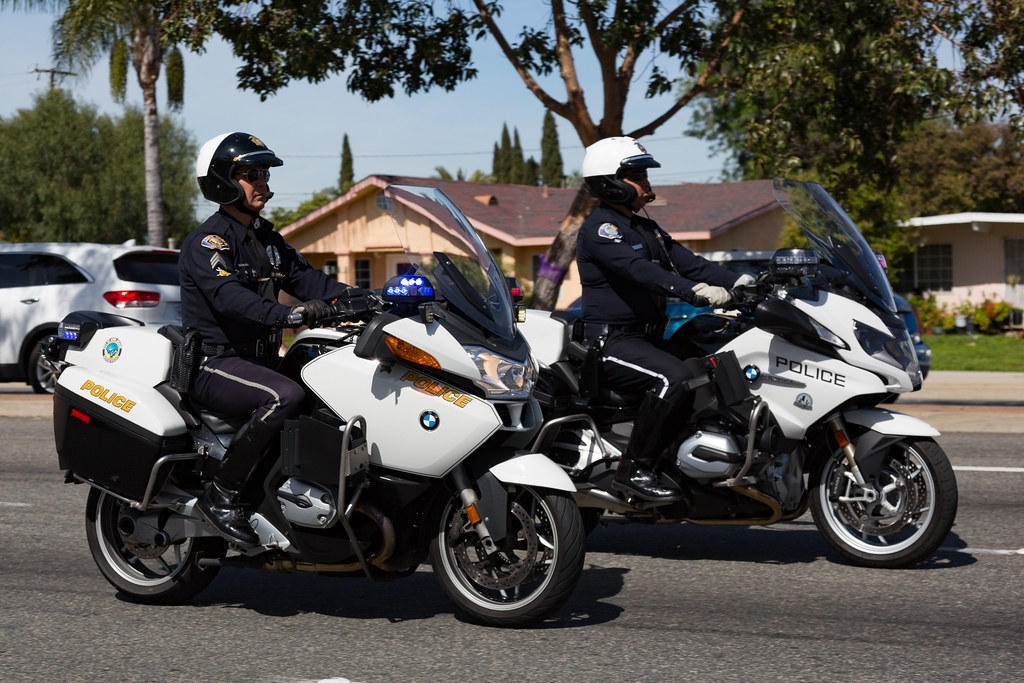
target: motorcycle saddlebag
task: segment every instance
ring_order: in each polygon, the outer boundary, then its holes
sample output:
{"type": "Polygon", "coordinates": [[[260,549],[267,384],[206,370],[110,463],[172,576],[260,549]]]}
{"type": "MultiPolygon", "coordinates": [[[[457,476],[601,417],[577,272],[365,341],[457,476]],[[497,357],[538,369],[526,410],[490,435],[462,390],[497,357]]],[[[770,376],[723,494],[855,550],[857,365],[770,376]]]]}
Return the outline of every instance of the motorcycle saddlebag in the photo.
{"type": "MultiPolygon", "coordinates": [[[[188,433],[166,436],[155,434],[112,412],[99,407],[58,384],[54,396],[54,434],[60,469],[118,496],[133,501],[142,501],[154,466],[161,457],[174,453],[187,453],[193,450],[191,437],[188,433]]],[[[161,486],[169,469],[169,465],[161,468],[156,486],[161,486]]]]}

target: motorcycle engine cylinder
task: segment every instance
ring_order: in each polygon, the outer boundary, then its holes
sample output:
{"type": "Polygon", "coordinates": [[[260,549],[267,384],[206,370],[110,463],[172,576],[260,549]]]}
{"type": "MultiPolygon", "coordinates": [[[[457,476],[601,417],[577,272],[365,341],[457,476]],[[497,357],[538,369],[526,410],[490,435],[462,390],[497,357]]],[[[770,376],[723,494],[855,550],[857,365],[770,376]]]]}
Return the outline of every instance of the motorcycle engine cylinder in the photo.
{"type": "Polygon", "coordinates": [[[743,456],[737,442],[731,435],[713,432],[699,431],[681,443],[676,455],[676,464],[682,472],[693,479],[710,479],[731,476],[738,468],[743,461],[743,456]]]}

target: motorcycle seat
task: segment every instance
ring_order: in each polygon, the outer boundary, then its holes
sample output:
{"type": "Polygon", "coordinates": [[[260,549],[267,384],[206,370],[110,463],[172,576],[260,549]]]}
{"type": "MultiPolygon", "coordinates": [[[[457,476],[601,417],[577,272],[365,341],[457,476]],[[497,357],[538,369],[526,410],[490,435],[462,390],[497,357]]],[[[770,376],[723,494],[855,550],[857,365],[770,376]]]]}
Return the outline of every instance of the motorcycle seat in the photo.
{"type": "Polygon", "coordinates": [[[215,434],[224,434],[237,432],[241,427],[249,418],[246,416],[225,416],[203,409],[199,409],[198,414],[200,421],[204,424],[215,434]]]}

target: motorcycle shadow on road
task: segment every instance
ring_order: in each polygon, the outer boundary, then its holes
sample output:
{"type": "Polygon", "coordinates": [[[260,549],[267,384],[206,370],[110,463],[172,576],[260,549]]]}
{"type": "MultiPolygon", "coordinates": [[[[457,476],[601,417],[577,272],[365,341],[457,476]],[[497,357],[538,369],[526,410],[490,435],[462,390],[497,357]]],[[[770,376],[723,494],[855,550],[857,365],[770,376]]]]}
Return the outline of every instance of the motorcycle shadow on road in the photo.
{"type": "MultiPolygon", "coordinates": [[[[275,574],[258,570],[238,569],[222,570],[212,584],[190,604],[198,607],[243,609],[274,617],[287,617],[310,613],[352,619],[386,620],[393,623],[428,619],[452,613],[458,621],[465,621],[442,592],[429,568],[424,566],[412,575],[394,582],[372,582],[359,577],[336,578],[309,574],[275,574]]],[[[553,616],[537,625],[536,628],[551,629],[584,627],[613,621],[622,611],[621,607],[602,601],[621,592],[626,569],[597,567],[587,563],[578,584],[566,604],[553,616]]]]}
{"type": "MultiPolygon", "coordinates": [[[[809,517],[770,526],[701,525],[691,523],[669,524],[615,523],[603,524],[593,531],[587,539],[586,552],[644,556],[653,558],[689,561],[700,560],[765,564],[806,564],[821,560],[850,565],[851,563],[832,550],[809,517]]],[[[911,569],[935,569],[963,567],[977,562],[975,557],[957,550],[968,546],[952,531],[937,552],[911,569]]]]}

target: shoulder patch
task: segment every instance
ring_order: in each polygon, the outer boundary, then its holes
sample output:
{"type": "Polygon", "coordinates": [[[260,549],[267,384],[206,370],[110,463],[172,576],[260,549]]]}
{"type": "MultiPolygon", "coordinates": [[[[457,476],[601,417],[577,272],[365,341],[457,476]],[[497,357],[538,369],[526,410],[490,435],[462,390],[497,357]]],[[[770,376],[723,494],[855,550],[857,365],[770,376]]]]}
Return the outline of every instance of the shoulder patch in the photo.
{"type": "Polygon", "coordinates": [[[617,242],[621,242],[622,235],[616,225],[609,223],[604,223],[599,226],[597,233],[599,237],[611,240],[617,242]]]}
{"type": "Polygon", "coordinates": [[[201,244],[205,248],[218,251],[229,250],[230,246],[224,238],[219,235],[213,234],[208,234],[202,239],[201,244]]]}

